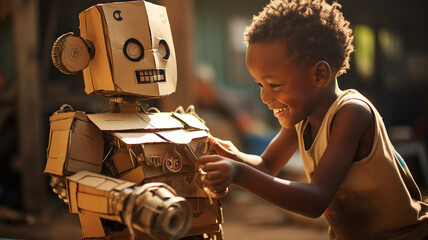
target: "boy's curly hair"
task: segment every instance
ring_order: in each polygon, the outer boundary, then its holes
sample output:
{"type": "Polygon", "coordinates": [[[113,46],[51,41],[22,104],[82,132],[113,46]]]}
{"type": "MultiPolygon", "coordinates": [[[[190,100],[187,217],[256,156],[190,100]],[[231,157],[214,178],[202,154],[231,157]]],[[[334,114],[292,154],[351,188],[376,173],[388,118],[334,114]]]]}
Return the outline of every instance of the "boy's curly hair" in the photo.
{"type": "Polygon", "coordinates": [[[246,44],[254,42],[270,42],[279,41],[285,43],[285,51],[292,56],[300,63],[310,66],[320,60],[325,60],[337,71],[337,75],[344,74],[349,67],[350,55],[354,50],[352,43],[353,39],[352,32],[349,21],[345,20],[341,11],[341,5],[334,1],[331,5],[324,0],[272,0],[258,15],[254,15],[250,26],[248,26],[244,34],[246,44]]]}

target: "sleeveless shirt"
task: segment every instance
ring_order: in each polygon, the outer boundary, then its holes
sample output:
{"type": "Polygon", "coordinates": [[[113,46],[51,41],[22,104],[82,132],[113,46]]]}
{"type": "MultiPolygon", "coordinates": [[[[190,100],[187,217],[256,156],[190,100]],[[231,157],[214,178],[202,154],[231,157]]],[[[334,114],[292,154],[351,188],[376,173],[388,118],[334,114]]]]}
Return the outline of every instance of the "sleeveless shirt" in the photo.
{"type": "Polygon", "coordinates": [[[310,148],[306,151],[304,141],[304,134],[308,124],[306,119],[296,125],[300,151],[306,175],[309,182],[330,140],[332,122],[337,111],[349,100],[358,100],[364,102],[371,108],[375,123],[375,129],[373,145],[368,156],[361,160],[353,162],[345,178],[324,214],[330,226],[329,233],[331,239],[404,239],[410,239],[414,240],[428,238],[428,204],[421,201],[421,194],[409,171],[400,164],[397,154],[389,139],[381,116],[369,100],[355,90],[350,89],[343,92],[330,107],[325,116],[318,133],[310,148]]]}

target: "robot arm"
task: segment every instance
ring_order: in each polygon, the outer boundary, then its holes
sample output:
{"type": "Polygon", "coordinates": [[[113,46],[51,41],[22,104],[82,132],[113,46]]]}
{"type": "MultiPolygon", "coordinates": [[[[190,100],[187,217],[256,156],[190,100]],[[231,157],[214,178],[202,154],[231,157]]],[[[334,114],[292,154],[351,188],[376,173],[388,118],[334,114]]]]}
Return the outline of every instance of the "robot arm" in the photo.
{"type": "Polygon", "coordinates": [[[169,185],[162,183],[150,183],[139,186],[129,182],[86,171],[82,171],[66,178],[67,192],[70,210],[73,213],[88,213],[95,214],[102,218],[119,222],[125,224],[128,228],[131,234],[134,235],[134,228],[142,231],[157,239],[175,239],[185,234],[190,227],[191,208],[184,198],[177,196],[175,191],[169,185]]]}

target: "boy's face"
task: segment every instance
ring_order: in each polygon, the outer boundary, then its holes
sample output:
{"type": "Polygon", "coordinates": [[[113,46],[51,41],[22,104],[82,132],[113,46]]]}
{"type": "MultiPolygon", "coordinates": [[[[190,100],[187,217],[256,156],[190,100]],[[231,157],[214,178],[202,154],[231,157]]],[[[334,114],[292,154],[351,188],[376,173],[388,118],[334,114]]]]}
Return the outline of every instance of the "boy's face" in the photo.
{"type": "Polygon", "coordinates": [[[249,44],[246,56],[246,62],[248,70],[260,88],[260,96],[263,102],[272,110],[274,115],[278,120],[282,127],[292,127],[313,112],[316,105],[314,98],[316,92],[316,88],[313,83],[314,79],[312,72],[311,67],[305,67],[301,64],[294,62],[292,57],[287,55],[284,44],[277,42],[255,42],[249,44]]]}

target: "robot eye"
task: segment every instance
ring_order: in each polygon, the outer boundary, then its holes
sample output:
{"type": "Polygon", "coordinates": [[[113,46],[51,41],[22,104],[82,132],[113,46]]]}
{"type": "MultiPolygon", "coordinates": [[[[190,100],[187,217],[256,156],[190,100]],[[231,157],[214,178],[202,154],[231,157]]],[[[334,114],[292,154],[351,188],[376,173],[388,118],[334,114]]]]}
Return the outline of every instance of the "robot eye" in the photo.
{"type": "Polygon", "coordinates": [[[136,62],[137,62],[144,58],[144,48],[142,44],[137,40],[133,38],[129,38],[125,43],[123,47],[123,52],[126,57],[130,60],[136,62]]]}
{"type": "Polygon", "coordinates": [[[168,60],[170,56],[170,51],[169,47],[167,43],[164,39],[161,39],[159,42],[159,46],[158,51],[160,55],[164,60],[168,60]]]}

